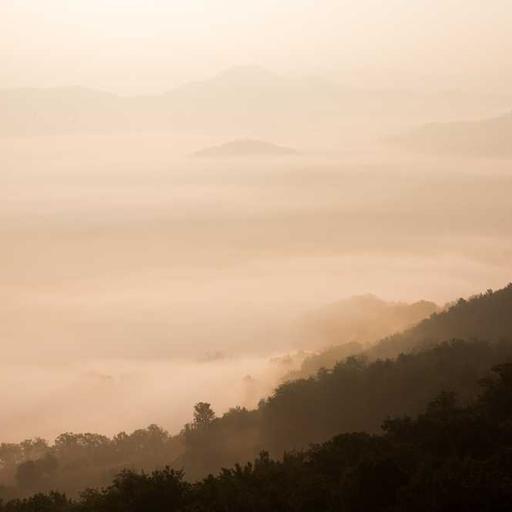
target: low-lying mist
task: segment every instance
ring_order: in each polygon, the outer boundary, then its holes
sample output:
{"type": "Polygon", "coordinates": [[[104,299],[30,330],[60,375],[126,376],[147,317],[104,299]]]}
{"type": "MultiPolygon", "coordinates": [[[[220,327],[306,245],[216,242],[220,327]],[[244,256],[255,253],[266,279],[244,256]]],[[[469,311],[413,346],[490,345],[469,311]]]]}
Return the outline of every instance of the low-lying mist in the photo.
{"type": "Polygon", "coordinates": [[[439,304],[508,282],[512,254],[511,175],[506,160],[419,157],[375,146],[350,148],[336,154],[307,153],[288,157],[220,160],[196,159],[188,155],[208,144],[202,139],[181,141],[169,136],[91,136],[3,139],[0,143],[3,159],[0,212],[0,336],[3,342],[0,385],[4,391],[0,441],[15,441],[34,436],[52,437],[64,431],[96,431],[108,434],[156,423],[174,432],[190,419],[194,402],[209,401],[218,414],[237,404],[253,406],[291,369],[280,356],[300,350],[316,350],[337,340],[322,338],[322,331],[303,333],[302,319],[322,306],[353,295],[371,293],[390,301],[432,300],[439,304]]]}

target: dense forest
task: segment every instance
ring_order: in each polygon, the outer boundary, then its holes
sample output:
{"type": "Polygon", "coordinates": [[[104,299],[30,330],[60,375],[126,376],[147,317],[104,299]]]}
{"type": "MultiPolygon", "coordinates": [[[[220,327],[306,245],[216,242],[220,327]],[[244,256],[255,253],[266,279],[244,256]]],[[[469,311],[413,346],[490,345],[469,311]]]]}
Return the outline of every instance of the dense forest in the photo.
{"type": "Polygon", "coordinates": [[[149,473],[128,471],[121,472],[108,487],[98,490],[86,490],[77,501],[58,493],[38,494],[27,499],[15,500],[0,505],[0,512],[87,512],[256,511],[260,512],[271,511],[401,511],[508,510],[512,499],[511,463],[512,443],[512,363],[495,366],[492,375],[482,380],[479,396],[467,406],[460,405],[453,393],[444,392],[432,400],[423,412],[414,419],[408,416],[387,419],[383,424],[383,434],[349,433],[339,435],[321,445],[315,445],[304,451],[292,451],[277,461],[263,451],[254,462],[225,469],[196,483],[187,483],[182,472],[166,468],[149,473]]]}
{"type": "MultiPolygon", "coordinates": [[[[445,311],[433,315],[407,331],[385,339],[363,353],[343,360],[313,376],[284,383],[255,409],[234,408],[218,418],[207,403],[198,403],[193,410],[194,418],[178,435],[171,435],[155,425],[128,434],[121,433],[111,439],[97,434],[61,434],[52,445],[40,439],[0,445],[0,497],[7,500],[55,490],[76,497],[84,487],[106,488],[106,491],[92,491],[72,506],[59,495],[36,499],[55,501],[47,510],[121,510],[143,510],[119,504],[106,508],[108,500],[129,499],[123,492],[148,492],[163,493],[179,507],[195,503],[193,510],[203,510],[201,500],[211,493],[212,510],[268,510],[309,510],[313,508],[295,508],[330,496],[331,506],[321,502],[322,510],[328,510],[354,494],[361,478],[368,478],[367,486],[381,486],[374,471],[381,471],[391,478],[396,468],[396,482],[389,483],[389,511],[413,499],[416,492],[429,484],[436,493],[433,468],[439,469],[440,487],[444,478],[455,479],[467,471],[470,485],[489,485],[487,466],[501,475],[503,461],[493,456],[510,441],[510,432],[485,418],[492,401],[489,394],[498,390],[504,403],[509,403],[510,366],[497,366],[497,380],[485,380],[483,395],[479,383],[495,366],[512,361],[512,284],[502,290],[459,301],[445,311]],[[462,428],[460,453],[431,452],[454,438],[437,439],[446,428],[462,428]],[[312,492],[311,497],[303,496],[293,505],[291,481],[306,481],[297,487],[296,492],[312,492]],[[235,500],[259,498],[268,502],[242,508],[235,500]],[[474,447],[470,446],[478,423],[485,426],[474,447]],[[441,406],[449,409],[446,418],[435,416],[441,406]],[[505,437],[492,440],[501,446],[486,446],[497,432],[505,437]],[[237,468],[264,452],[254,465],[237,468]],[[249,486],[244,495],[237,496],[240,486],[249,486]],[[384,437],[378,436],[383,420],[386,427],[384,437]],[[328,443],[304,452],[313,443],[328,443]],[[192,486],[187,483],[204,479],[203,483],[192,486]],[[437,396],[442,398],[428,406],[429,401],[437,396]],[[282,488],[282,497],[271,494],[282,488]],[[414,417],[419,414],[418,420],[392,418],[414,417]],[[222,467],[236,468],[219,473],[222,467]],[[324,486],[324,493],[314,490],[324,486]],[[330,474],[334,466],[339,473],[330,474]]],[[[43,505],[36,506],[29,501],[5,505],[3,510],[45,510],[43,505]]],[[[356,505],[343,505],[348,510],[364,510],[359,497],[354,497],[356,505]]],[[[375,488],[372,494],[387,493],[385,488],[375,488]]],[[[499,481],[493,492],[501,493],[499,481]]]]}

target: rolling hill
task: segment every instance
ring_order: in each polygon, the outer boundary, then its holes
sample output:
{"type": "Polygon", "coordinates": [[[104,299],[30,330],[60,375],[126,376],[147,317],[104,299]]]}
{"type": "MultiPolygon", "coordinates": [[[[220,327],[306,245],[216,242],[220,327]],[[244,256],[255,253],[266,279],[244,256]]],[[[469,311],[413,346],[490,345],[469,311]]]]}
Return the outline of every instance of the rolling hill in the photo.
{"type": "Polygon", "coordinates": [[[254,157],[277,157],[295,155],[298,153],[293,149],[263,141],[251,139],[237,139],[232,141],[200,150],[194,153],[193,156],[201,158],[221,158],[254,157]]]}

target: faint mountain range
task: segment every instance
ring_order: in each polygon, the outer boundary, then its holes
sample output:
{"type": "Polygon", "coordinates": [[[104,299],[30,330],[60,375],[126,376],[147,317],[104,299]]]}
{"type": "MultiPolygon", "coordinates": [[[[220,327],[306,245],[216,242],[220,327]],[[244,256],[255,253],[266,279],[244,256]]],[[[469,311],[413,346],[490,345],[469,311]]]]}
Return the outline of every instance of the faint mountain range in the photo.
{"type": "Polygon", "coordinates": [[[64,87],[60,88],[27,88],[0,90],[0,135],[30,136],[35,135],[52,135],[64,133],[83,133],[116,131],[118,127],[125,126],[130,121],[129,100],[111,93],[80,87],[64,87]]]}
{"type": "Polygon", "coordinates": [[[412,150],[427,153],[440,153],[464,156],[501,157],[512,157],[512,112],[505,115],[489,119],[469,122],[434,123],[423,126],[399,138],[399,143],[412,150]]]}
{"type": "Polygon", "coordinates": [[[227,134],[235,131],[247,133],[264,133],[269,137],[300,134],[307,140],[316,135],[321,141],[328,136],[339,143],[340,138],[358,132],[367,137],[372,133],[384,135],[395,129],[420,123],[427,119],[446,120],[464,116],[480,117],[506,109],[512,102],[512,96],[468,94],[452,91],[432,93],[391,89],[373,90],[344,85],[330,79],[310,76],[289,77],[254,66],[237,66],[226,70],[207,80],[189,83],[162,94],[125,97],[81,87],[68,87],[44,89],[0,89],[0,136],[21,136],[87,133],[182,132],[208,134],[227,134]]]}
{"type": "Polygon", "coordinates": [[[294,149],[259,140],[249,139],[238,139],[219,145],[206,148],[195,152],[192,156],[203,158],[216,158],[251,157],[279,157],[299,154],[294,149]]]}

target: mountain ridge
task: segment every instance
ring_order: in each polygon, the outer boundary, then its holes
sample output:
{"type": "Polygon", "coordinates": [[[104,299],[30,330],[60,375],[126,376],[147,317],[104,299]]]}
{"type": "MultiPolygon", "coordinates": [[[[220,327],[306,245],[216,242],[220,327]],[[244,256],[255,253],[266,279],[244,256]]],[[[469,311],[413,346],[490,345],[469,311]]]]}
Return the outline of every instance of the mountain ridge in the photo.
{"type": "Polygon", "coordinates": [[[419,91],[398,93],[388,89],[370,90],[345,85],[331,78],[291,77],[277,74],[256,66],[235,66],[204,80],[186,83],[158,94],[121,95],[92,88],[76,86],[69,87],[0,89],[0,134],[7,136],[24,136],[66,133],[84,133],[112,131],[119,133],[184,130],[200,130],[205,133],[218,132],[220,127],[226,134],[242,128],[249,133],[256,130],[280,129],[279,136],[285,136],[293,127],[296,131],[300,125],[305,134],[311,134],[313,125],[318,132],[320,125],[339,141],[340,129],[347,130],[347,135],[352,133],[356,122],[369,130],[368,119],[383,121],[386,129],[379,129],[383,136],[393,132],[397,118],[409,119],[406,125],[416,125],[424,119],[424,113],[442,120],[448,116],[473,115],[505,108],[512,100],[498,95],[461,95],[450,92],[434,95],[419,91]],[[85,97],[87,105],[80,105],[85,97]]]}

